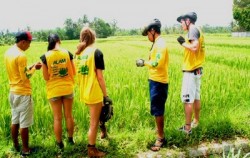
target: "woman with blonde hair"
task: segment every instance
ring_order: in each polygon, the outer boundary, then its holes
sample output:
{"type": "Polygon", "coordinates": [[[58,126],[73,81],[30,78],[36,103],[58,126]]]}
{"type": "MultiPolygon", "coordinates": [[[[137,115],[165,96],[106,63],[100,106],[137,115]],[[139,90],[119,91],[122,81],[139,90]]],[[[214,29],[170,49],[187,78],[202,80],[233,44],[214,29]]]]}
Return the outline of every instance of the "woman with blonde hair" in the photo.
{"type": "Polygon", "coordinates": [[[90,127],[88,133],[88,157],[100,157],[105,156],[104,152],[100,151],[95,147],[99,122],[100,115],[103,105],[103,101],[112,103],[112,100],[108,96],[106,88],[105,80],[103,75],[103,71],[105,68],[104,63],[103,54],[100,50],[96,48],[95,43],[96,36],[94,31],[88,27],[83,27],[80,33],[80,42],[77,47],[76,55],[76,59],[77,75],[80,93],[80,101],[85,103],[89,107],[90,117],[90,127]]]}
{"type": "Polygon", "coordinates": [[[59,147],[59,152],[63,150],[64,146],[62,139],[62,118],[63,116],[62,111],[64,112],[64,116],[66,121],[66,125],[68,134],[68,143],[72,145],[74,144],[73,138],[74,126],[74,122],[72,112],[73,101],[74,93],[73,95],[75,69],[73,61],[73,55],[68,51],[60,47],[61,42],[59,36],[56,34],[50,34],[48,38],[48,51],[44,55],[40,57],[42,61],[43,65],[43,77],[46,82],[47,98],[48,98],[52,108],[54,119],[54,131],[56,138],[56,142],[58,149],[59,147]]]}

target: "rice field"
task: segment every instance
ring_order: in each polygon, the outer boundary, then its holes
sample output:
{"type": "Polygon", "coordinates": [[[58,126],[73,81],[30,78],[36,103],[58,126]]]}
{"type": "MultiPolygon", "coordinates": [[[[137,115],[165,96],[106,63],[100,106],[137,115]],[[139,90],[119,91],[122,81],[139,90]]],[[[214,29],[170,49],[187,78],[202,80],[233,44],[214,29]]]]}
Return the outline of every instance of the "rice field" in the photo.
{"type": "MultiPolygon", "coordinates": [[[[178,150],[185,150],[185,147],[193,146],[205,141],[220,141],[226,139],[233,139],[238,136],[250,138],[250,38],[236,38],[226,34],[218,35],[205,35],[206,49],[206,61],[204,65],[204,73],[202,79],[201,96],[202,100],[201,120],[198,128],[193,131],[192,135],[188,137],[184,135],[177,130],[184,122],[184,115],[183,106],[180,99],[180,94],[182,77],[181,64],[182,66],[183,49],[176,40],[179,35],[164,35],[169,47],[170,64],[169,65],[169,93],[166,105],[165,120],[165,132],[167,144],[163,151],[174,146],[178,147],[178,150]]],[[[126,37],[112,37],[105,39],[97,39],[96,45],[104,53],[105,65],[105,71],[104,73],[109,97],[114,101],[114,117],[107,123],[109,139],[101,140],[98,136],[97,147],[107,152],[107,157],[134,157],[137,153],[145,151],[152,145],[155,140],[155,126],[154,119],[150,114],[149,108],[148,71],[146,67],[138,68],[135,64],[135,60],[139,58],[147,59],[151,44],[146,37],[134,36],[126,37]]],[[[38,152],[30,157],[56,157],[55,140],[53,130],[53,118],[51,108],[46,98],[45,83],[42,76],[42,71],[37,71],[31,78],[35,109],[34,118],[34,124],[30,129],[30,145],[39,148],[38,152]]],[[[0,68],[0,99],[0,157],[19,157],[19,153],[13,153],[8,150],[12,147],[10,132],[11,114],[8,100],[9,88],[7,76],[3,59],[0,68]]],[[[74,138],[77,144],[72,147],[66,145],[65,151],[62,157],[87,157],[87,133],[89,125],[89,116],[87,107],[82,103],[79,102],[79,91],[76,85],[73,112],[75,123],[75,131],[74,138]]],[[[47,42],[32,42],[30,48],[26,53],[30,64],[39,61],[39,57],[46,52],[47,46],[47,42]]],[[[73,53],[77,45],[77,41],[62,41],[62,46],[73,53]]],[[[5,51],[11,46],[0,46],[0,57],[2,60],[5,51]]],[[[64,137],[67,138],[65,126],[64,124],[64,137]]]]}

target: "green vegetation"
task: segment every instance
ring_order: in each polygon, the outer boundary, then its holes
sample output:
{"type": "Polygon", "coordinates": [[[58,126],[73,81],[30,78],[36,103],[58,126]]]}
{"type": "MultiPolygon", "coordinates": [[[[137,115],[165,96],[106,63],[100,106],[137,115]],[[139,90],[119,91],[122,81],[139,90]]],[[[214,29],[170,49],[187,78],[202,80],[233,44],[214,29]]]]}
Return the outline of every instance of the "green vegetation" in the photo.
{"type": "Polygon", "coordinates": [[[233,27],[233,30],[236,31],[250,31],[250,0],[234,0],[233,13],[233,17],[235,20],[236,21],[233,27]]]}
{"type": "MultiPolygon", "coordinates": [[[[54,29],[46,30],[38,30],[34,31],[31,27],[27,26],[26,30],[31,31],[34,39],[35,37],[36,41],[45,41],[47,42],[48,35],[52,33],[57,33],[59,36],[61,40],[78,40],[79,38],[79,34],[83,26],[89,25],[89,26],[95,30],[97,38],[105,38],[113,36],[134,36],[141,35],[142,30],[140,29],[144,26],[141,26],[141,28],[126,29],[122,29],[117,26],[117,22],[118,21],[114,20],[110,23],[105,22],[103,19],[95,17],[92,21],[88,19],[88,15],[84,15],[76,20],[77,21],[74,21],[70,18],[66,19],[62,28],[59,27],[54,29]]],[[[9,32],[9,30],[5,31],[6,32],[0,30],[0,46],[13,44],[15,42],[15,38],[14,37],[16,32],[21,31],[19,30],[15,30],[17,31],[15,32],[9,32]]],[[[223,26],[211,26],[207,24],[203,26],[201,26],[204,32],[209,33],[230,33],[231,31],[231,26],[221,27],[223,26]]],[[[183,31],[180,25],[181,24],[175,24],[172,26],[162,26],[162,34],[178,34],[183,33],[183,31]]]]}
{"type": "MultiPolygon", "coordinates": [[[[183,54],[183,49],[179,45],[176,40],[177,35],[169,35],[165,36],[169,47],[170,59],[169,76],[170,80],[169,87],[169,94],[166,106],[165,131],[167,142],[167,146],[161,150],[164,151],[175,146],[181,150],[185,150],[185,147],[194,146],[205,141],[221,141],[227,139],[233,139],[238,136],[250,138],[250,98],[249,100],[250,93],[249,89],[250,85],[250,65],[249,38],[233,38],[226,34],[218,35],[207,34],[205,37],[206,43],[206,62],[204,66],[204,75],[202,81],[202,107],[200,124],[198,128],[194,130],[191,136],[187,136],[177,130],[184,122],[184,117],[183,106],[180,99],[180,95],[182,75],[181,67],[183,54]]],[[[126,37],[112,37],[105,39],[97,39],[97,45],[104,53],[106,71],[104,72],[110,98],[112,98],[114,103],[114,117],[107,123],[109,138],[105,140],[100,140],[98,134],[97,146],[108,153],[107,157],[125,158],[130,157],[134,157],[137,153],[149,150],[148,147],[154,143],[155,139],[155,129],[154,118],[150,115],[149,108],[148,72],[147,68],[137,68],[134,61],[139,58],[147,59],[151,44],[146,37],[138,36],[128,36],[126,37]]],[[[39,148],[38,152],[30,157],[55,157],[56,153],[55,146],[55,140],[53,130],[53,118],[51,109],[48,100],[46,99],[45,82],[43,79],[41,71],[37,71],[31,79],[33,90],[33,96],[35,107],[35,116],[34,124],[31,128],[30,137],[30,144],[39,148]]],[[[12,145],[10,133],[11,112],[8,101],[9,86],[4,63],[0,64],[0,91],[0,106],[0,157],[14,157],[19,155],[8,151],[12,145]]],[[[76,144],[74,147],[66,146],[64,154],[65,157],[78,157],[87,156],[87,134],[89,123],[88,109],[85,105],[79,102],[79,90],[76,85],[75,92],[75,97],[73,113],[75,120],[75,133],[74,137],[76,144]]],[[[47,46],[45,42],[32,42],[30,49],[26,53],[30,64],[38,61],[40,56],[46,52],[47,46]]],[[[62,41],[62,46],[72,52],[76,49],[77,41],[62,41]]],[[[0,46],[0,58],[3,59],[4,53],[10,46],[0,46]]],[[[64,132],[65,142],[67,137],[66,132],[64,132]]]]}

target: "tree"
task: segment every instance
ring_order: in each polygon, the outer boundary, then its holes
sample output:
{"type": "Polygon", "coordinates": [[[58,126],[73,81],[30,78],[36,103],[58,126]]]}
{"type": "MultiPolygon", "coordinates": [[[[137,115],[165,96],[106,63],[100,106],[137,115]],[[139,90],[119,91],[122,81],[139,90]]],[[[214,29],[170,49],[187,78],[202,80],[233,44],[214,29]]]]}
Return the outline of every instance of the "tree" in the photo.
{"type": "Polygon", "coordinates": [[[76,39],[75,30],[76,26],[77,26],[73,21],[71,18],[70,19],[66,19],[64,23],[65,27],[65,28],[67,39],[71,40],[72,39],[76,39]]]}
{"type": "Polygon", "coordinates": [[[117,25],[118,22],[114,19],[111,23],[110,26],[111,24],[112,36],[115,35],[116,31],[119,29],[117,25]]]}
{"type": "Polygon", "coordinates": [[[90,25],[95,31],[98,38],[108,38],[106,37],[111,36],[112,32],[111,26],[103,20],[99,18],[94,18],[93,22],[90,25]]]}
{"type": "Polygon", "coordinates": [[[10,33],[8,29],[6,32],[1,31],[0,34],[0,46],[5,45],[11,45],[15,43],[15,40],[14,35],[15,37],[14,33],[10,33]]]}
{"type": "Polygon", "coordinates": [[[250,0],[234,0],[233,13],[233,17],[236,21],[237,25],[238,25],[240,30],[250,31],[250,0]]]}

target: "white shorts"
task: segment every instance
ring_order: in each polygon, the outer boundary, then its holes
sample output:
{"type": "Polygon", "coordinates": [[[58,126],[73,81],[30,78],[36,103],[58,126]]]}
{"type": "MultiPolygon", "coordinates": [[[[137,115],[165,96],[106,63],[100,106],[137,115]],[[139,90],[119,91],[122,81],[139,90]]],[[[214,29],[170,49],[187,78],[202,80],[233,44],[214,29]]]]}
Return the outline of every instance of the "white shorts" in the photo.
{"type": "Polygon", "coordinates": [[[26,128],[32,125],[33,123],[33,100],[31,96],[32,95],[26,95],[28,96],[23,95],[19,95],[11,93],[10,92],[9,99],[11,107],[12,117],[12,124],[20,124],[20,128],[26,128]]]}
{"type": "Polygon", "coordinates": [[[194,100],[200,100],[200,90],[201,80],[202,74],[196,74],[196,75],[192,72],[183,72],[183,78],[182,85],[181,98],[183,103],[194,103],[194,100]]]}

